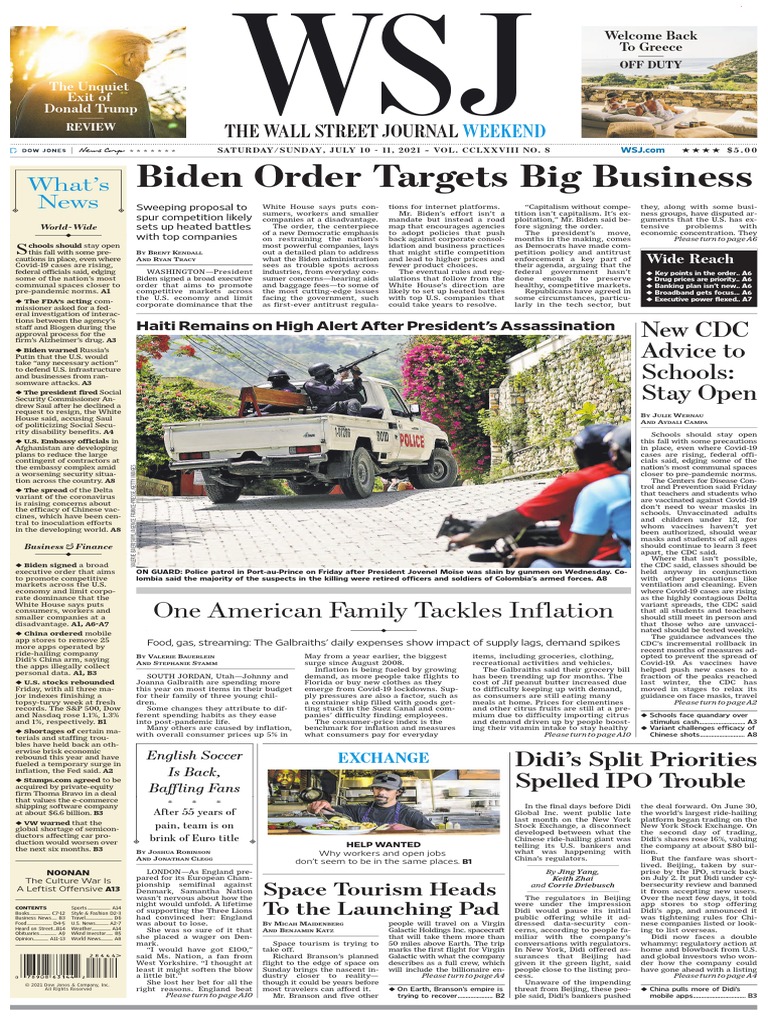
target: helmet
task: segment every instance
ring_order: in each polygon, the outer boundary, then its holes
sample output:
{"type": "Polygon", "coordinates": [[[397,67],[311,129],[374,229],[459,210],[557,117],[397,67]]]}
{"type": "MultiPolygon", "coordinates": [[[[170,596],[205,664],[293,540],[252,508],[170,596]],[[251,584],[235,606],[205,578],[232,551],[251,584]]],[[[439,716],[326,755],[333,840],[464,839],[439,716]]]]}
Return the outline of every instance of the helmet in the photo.
{"type": "Polygon", "coordinates": [[[619,425],[615,428],[607,435],[606,440],[610,447],[611,456],[618,465],[623,461],[624,465],[623,468],[628,468],[631,464],[631,425],[627,423],[619,425]]]}
{"type": "Polygon", "coordinates": [[[611,424],[604,423],[591,425],[584,428],[575,435],[569,439],[574,447],[574,455],[580,468],[584,468],[608,461],[610,456],[608,443],[605,438],[616,428],[611,424]]]}
{"type": "Polygon", "coordinates": [[[319,363],[311,365],[308,369],[309,375],[322,383],[332,383],[335,379],[335,373],[329,364],[325,363],[319,363]]]}
{"type": "Polygon", "coordinates": [[[267,377],[266,379],[271,382],[278,380],[290,381],[290,374],[284,369],[274,369],[267,377]]]}
{"type": "Polygon", "coordinates": [[[392,790],[398,790],[402,788],[402,778],[396,773],[383,772],[376,775],[372,781],[372,788],[380,788],[392,790]]]}

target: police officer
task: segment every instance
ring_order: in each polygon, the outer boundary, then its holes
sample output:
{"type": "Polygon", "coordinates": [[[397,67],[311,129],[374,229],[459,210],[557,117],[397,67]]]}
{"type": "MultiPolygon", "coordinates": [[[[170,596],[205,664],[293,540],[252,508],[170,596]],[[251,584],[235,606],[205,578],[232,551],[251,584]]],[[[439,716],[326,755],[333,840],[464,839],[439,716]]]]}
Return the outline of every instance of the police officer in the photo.
{"type": "Polygon", "coordinates": [[[330,365],[326,363],[318,363],[309,367],[309,372],[312,378],[304,384],[304,389],[317,411],[321,413],[336,413],[344,415],[361,415],[362,401],[365,395],[362,383],[362,374],[358,366],[352,368],[352,380],[348,380],[349,371],[344,371],[338,379],[330,365]]]}
{"type": "MultiPolygon", "coordinates": [[[[285,369],[279,368],[272,371],[267,378],[273,390],[296,394],[300,394],[300,389],[294,386],[290,381],[288,372],[285,369]]],[[[290,407],[281,406],[276,404],[267,403],[259,406],[259,413],[270,415],[285,414],[295,411],[290,407]]]]}
{"type": "Polygon", "coordinates": [[[397,774],[392,772],[381,772],[372,779],[373,802],[365,805],[331,805],[327,800],[317,800],[306,805],[310,812],[332,811],[358,822],[372,822],[378,825],[384,825],[398,831],[433,830],[437,828],[422,812],[411,806],[400,803],[398,798],[403,794],[402,778],[397,774]]]}
{"type": "Polygon", "coordinates": [[[291,384],[289,374],[285,369],[280,368],[272,371],[267,378],[273,388],[294,393],[299,393],[299,389],[291,384]]]}

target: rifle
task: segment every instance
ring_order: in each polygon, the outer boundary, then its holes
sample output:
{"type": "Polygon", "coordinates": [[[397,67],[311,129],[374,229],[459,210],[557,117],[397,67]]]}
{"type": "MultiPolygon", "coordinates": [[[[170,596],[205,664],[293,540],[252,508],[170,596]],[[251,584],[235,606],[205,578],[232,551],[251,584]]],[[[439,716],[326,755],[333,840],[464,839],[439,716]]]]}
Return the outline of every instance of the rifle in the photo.
{"type": "Polygon", "coordinates": [[[370,354],[362,357],[344,365],[340,366],[335,370],[336,374],[340,374],[346,371],[353,370],[358,364],[371,359],[385,352],[389,351],[389,349],[376,351],[371,350],[370,354]]]}

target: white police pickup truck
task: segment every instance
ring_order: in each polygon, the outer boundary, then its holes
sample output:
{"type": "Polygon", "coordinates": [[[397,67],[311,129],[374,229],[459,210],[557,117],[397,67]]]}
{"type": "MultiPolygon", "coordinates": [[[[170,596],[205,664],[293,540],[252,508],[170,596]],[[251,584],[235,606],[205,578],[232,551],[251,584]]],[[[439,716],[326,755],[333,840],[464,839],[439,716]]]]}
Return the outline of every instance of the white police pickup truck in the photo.
{"type": "Polygon", "coordinates": [[[296,494],[327,494],[337,483],[348,498],[365,499],[372,493],[376,476],[407,476],[416,488],[445,488],[455,484],[458,467],[449,449],[447,434],[421,418],[418,405],[407,405],[393,384],[370,377],[362,377],[367,404],[383,408],[382,419],[313,411],[307,396],[264,387],[242,388],[239,417],[164,424],[164,441],[173,471],[201,470],[209,499],[217,505],[236,501],[247,484],[272,479],[285,479],[296,494]],[[269,404],[273,412],[260,414],[261,403],[269,404]]]}

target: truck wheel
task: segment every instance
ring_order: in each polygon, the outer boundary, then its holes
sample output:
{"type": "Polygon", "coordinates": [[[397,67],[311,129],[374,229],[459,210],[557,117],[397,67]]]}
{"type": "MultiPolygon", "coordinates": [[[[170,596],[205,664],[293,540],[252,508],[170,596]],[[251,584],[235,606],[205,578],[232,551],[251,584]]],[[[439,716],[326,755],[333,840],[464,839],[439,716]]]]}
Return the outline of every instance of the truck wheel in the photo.
{"type": "Polygon", "coordinates": [[[347,478],[340,480],[339,484],[344,494],[351,499],[363,499],[369,497],[373,491],[376,474],[376,470],[372,458],[366,449],[359,448],[354,451],[351,462],[351,475],[347,478]]]}
{"type": "Polygon", "coordinates": [[[203,470],[202,473],[207,495],[213,504],[232,503],[238,500],[242,492],[243,485],[226,485],[217,480],[213,479],[210,471],[203,470]]]}
{"type": "Polygon", "coordinates": [[[335,483],[327,483],[319,481],[298,482],[289,480],[287,482],[291,490],[297,495],[324,495],[329,493],[335,485],[335,483]]]}
{"type": "Polygon", "coordinates": [[[408,470],[408,476],[415,489],[434,489],[451,487],[456,481],[458,474],[458,468],[455,460],[451,453],[443,449],[435,449],[431,461],[431,470],[426,467],[413,467],[408,470]]]}

